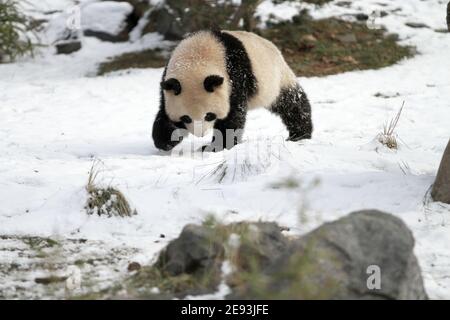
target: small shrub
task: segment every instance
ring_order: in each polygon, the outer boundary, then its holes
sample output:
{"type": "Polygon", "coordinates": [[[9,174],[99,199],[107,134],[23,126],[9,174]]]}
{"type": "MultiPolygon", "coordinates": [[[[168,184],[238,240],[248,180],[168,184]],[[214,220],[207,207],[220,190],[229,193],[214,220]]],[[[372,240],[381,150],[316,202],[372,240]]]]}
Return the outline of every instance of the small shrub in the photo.
{"type": "Polygon", "coordinates": [[[0,62],[14,61],[17,57],[26,55],[28,54],[33,55],[35,45],[29,36],[29,32],[32,32],[32,21],[19,11],[19,5],[17,0],[0,0],[0,62]]]}
{"type": "Polygon", "coordinates": [[[91,168],[86,189],[89,195],[86,206],[87,213],[91,215],[93,214],[110,217],[114,216],[125,217],[129,217],[137,214],[136,210],[132,210],[125,196],[118,190],[110,186],[106,187],[101,187],[97,185],[96,181],[99,171],[96,167],[96,163],[94,163],[91,168]]]}
{"type": "Polygon", "coordinates": [[[377,135],[377,139],[380,143],[384,145],[390,149],[398,149],[397,134],[394,132],[399,120],[402,111],[404,106],[404,101],[401,107],[394,118],[388,123],[385,123],[383,127],[383,132],[382,132],[377,135]]]}

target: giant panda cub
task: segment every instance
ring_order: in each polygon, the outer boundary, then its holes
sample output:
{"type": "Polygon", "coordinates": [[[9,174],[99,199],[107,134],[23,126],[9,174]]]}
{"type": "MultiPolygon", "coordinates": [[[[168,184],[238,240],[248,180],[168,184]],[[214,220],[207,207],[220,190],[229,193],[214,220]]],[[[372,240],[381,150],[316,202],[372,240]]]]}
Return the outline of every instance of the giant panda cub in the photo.
{"type": "Polygon", "coordinates": [[[245,124],[247,111],[254,108],[263,107],[280,116],[289,133],[288,140],[294,141],[311,138],[312,129],[311,108],[306,95],[297,82],[296,77],[285,61],[281,53],[273,43],[255,34],[241,31],[201,31],[190,35],[178,44],[173,52],[163,74],[161,85],[161,95],[160,108],[153,125],[153,140],[157,148],[168,151],[178,144],[188,132],[201,137],[211,129],[215,128],[211,145],[203,147],[203,151],[215,151],[231,148],[241,141],[243,129],[245,124]],[[183,133],[173,135],[174,131],[183,133]]]}

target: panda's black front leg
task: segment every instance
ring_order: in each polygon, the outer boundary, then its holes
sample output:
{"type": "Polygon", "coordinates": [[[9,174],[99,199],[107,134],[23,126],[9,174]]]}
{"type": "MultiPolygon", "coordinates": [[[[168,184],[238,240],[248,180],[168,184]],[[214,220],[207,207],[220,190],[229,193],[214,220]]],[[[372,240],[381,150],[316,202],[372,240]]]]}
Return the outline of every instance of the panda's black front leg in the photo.
{"type": "Polygon", "coordinates": [[[247,104],[244,102],[240,102],[235,104],[231,106],[230,111],[226,118],[222,119],[219,119],[215,122],[214,129],[213,139],[211,144],[203,147],[203,151],[210,151],[214,152],[221,151],[224,149],[230,149],[237,144],[241,142],[244,128],[246,120],[247,108],[247,104]]]}
{"type": "Polygon", "coordinates": [[[183,138],[187,133],[187,131],[183,123],[176,123],[171,121],[163,109],[160,109],[156,117],[153,125],[152,134],[155,146],[159,149],[166,151],[169,151],[181,142],[183,138]]]}

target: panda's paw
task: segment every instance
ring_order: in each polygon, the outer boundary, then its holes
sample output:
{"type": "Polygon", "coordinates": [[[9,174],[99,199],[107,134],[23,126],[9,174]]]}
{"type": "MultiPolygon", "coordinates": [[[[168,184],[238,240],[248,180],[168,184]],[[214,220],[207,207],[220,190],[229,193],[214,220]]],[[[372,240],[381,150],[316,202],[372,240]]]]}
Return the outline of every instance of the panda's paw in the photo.
{"type": "Polygon", "coordinates": [[[288,141],[292,141],[294,142],[299,141],[305,139],[311,139],[311,134],[307,133],[309,134],[299,134],[289,135],[289,137],[285,140],[288,141]]]}
{"type": "Polygon", "coordinates": [[[218,152],[223,150],[223,147],[218,146],[213,144],[207,144],[209,145],[205,145],[200,148],[199,151],[204,152],[218,152]]]}
{"type": "Polygon", "coordinates": [[[155,146],[159,149],[166,152],[170,151],[182,141],[182,139],[178,140],[180,141],[165,141],[167,142],[158,141],[156,142],[155,140],[155,146]]]}

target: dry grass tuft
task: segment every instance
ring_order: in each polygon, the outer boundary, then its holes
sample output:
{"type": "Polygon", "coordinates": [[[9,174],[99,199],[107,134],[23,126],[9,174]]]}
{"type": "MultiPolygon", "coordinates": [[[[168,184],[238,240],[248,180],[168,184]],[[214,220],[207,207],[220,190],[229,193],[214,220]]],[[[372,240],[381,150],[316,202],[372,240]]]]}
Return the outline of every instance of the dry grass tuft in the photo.
{"type": "Polygon", "coordinates": [[[383,132],[378,134],[377,137],[378,142],[379,142],[384,145],[390,149],[394,149],[397,150],[399,145],[397,141],[397,134],[394,132],[400,118],[405,103],[404,101],[401,107],[394,118],[388,123],[385,123],[384,127],[383,128],[383,132]]]}
{"type": "Polygon", "coordinates": [[[93,162],[93,164],[89,173],[88,182],[86,186],[86,190],[89,196],[86,205],[87,213],[91,215],[94,214],[101,216],[114,217],[112,216],[129,217],[137,214],[136,210],[132,210],[125,196],[118,190],[110,186],[104,187],[98,186],[96,182],[100,170],[98,168],[99,161],[93,162]]]}
{"type": "Polygon", "coordinates": [[[234,182],[240,180],[245,181],[251,176],[257,175],[263,173],[268,166],[268,164],[264,163],[254,164],[251,160],[247,159],[243,159],[242,161],[238,161],[235,157],[231,160],[223,160],[216,166],[211,170],[202,176],[195,184],[198,184],[205,180],[210,181],[221,184],[227,182],[234,182]]]}

